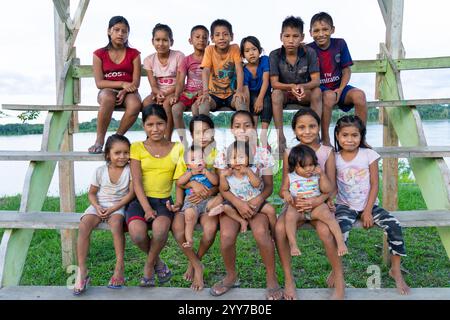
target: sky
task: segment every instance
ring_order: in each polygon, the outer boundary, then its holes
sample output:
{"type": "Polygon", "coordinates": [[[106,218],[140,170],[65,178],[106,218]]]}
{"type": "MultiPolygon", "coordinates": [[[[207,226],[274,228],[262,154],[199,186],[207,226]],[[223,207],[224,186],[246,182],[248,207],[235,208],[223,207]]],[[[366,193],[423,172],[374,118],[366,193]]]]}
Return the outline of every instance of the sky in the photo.
{"type": "MultiPolygon", "coordinates": [[[[172,48],[190,54],[193,48],[187,43],[192,25],[203,24],[209,28],[212,21],[222,17],[233,23],[234,43],[239,43],[242,38],[249,35],[258,37],[267,55],[273,50],[281,46],[280,37],[281,22],[288,15],[300,16],[305,22],[305,42],[313,41],[308,33],[311,16],[320,11],[325,11],[332,15],[336,29],[334,36],[343,38],[347,41],[353,60],[375,59],[379,49],[379,44],[385,41],[385,26],[377,0],[352,1],[348,0],[248,0],[228,0],[224,3],[204,0],[197,1],[173,0],[159,1],[125,0],[91,0],[76,42],[77,54],[83,64],[92,64],[92,52],[96,49],[105,46],[107,42],[106,32],[109,19],[115,15],[123,15],[128,19],[131,29],[129,40],[131,45],[141,51],[142,60],[154,51],[151,42],[151,32],[155,23],[166,23],[172,28],[175,42],[172,48]]],[[[0,104],[56,104],[54,60],[54,49],[53,2],[49,0],[17,0],[0,2],[0,20],[2,24],[2,32],[0,68],[0,104]]],[[[450,2],[443,0],[405,0],[403,28],[403,41],[407,58],[450,56],[450,43],[449,39],[450,21],[448,17],[450,2]]],[[[405,99],[434,98],[450,98],[450,69],[421,71],[402,71],[402,78],[405,99]]],[[[351,84],[364,90],[369,100],[374,100],[375,74],[352,74],[351,84]]],[[[92,79],[82,79],[81,105],[96,105],[97,90],[92,79]]],[[[17,112],[5,111],[10,117],[0,118],[0,124],[18,122],[17,112]]],[[[143,97],[151,93],[147,79],[142,78],[140,92],[143,97]]],[[[97,115],[91,112],[80,112],[80,121],[88,121],[97,115]]],[[[36,122],[44,123],[46,112],[42,114],[36,122]]],[[[71,10],[75,11],[78,1],[71,1],[71,10]]],[[[121,114],[113,114],[117,120],[121,114]]]]}

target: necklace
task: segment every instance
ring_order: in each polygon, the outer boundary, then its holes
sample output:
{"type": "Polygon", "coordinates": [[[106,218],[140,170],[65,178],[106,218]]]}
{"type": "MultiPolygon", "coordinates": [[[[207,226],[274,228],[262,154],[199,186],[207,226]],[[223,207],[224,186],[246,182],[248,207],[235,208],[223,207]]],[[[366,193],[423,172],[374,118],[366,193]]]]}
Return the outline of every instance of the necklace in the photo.
{"type": "Polygon", "coordinates": [[[156,158],[160,158],[160,154],[155,154],[151,146],[149,145],[151,144],[146,143],[148,144],[145,144],[149,149],[151,155],[155,157],[156,158]]]}

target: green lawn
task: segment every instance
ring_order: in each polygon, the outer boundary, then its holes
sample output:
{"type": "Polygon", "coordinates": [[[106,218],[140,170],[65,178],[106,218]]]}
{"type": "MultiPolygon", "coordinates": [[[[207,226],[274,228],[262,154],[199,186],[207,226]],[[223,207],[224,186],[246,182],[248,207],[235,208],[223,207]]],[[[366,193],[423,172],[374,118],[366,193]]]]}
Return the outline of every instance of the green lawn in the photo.
{"type": "MultiPolygon", "coordinates": [[[[409,272],[405,274],[406,282],[413,287],[450,287],[450,262],[448,258],[435,228],[405,228],[404,233],[408,255],[403,261],[403,267],[409,272]]],[[[35,232],[28,255],[22,279],[20,285],[65,285],[69,276],[61,266],[60,236],[58,231],[50,230],[40,230],[35,232]]],[[[394,283],[387,275],[388,268],[383,265],[381,253],[382,241],[382,232],[378,227],[370,230],[353,230],[350,236],[349,245],[350,254],[344,258],[345,273],[347,285],[355,287],[365,287],[368,276],[367,269],[369,265],[380,265],[382,273],[382,287],[394,287],[394,283]]],[[[322,245],[314,231],[302,230],[297,234],[302,256],[293,259],[293,267],[298,287],[306,288],[325,287],[326,277],[330,270],[322,245]]],[[[264,269],[254,240],[250,232],[238,236],[237,249],[237,264],[242,287],[250,287],[263,288],[265,283],[264,269]]],[[[92,285],[106,285],[113,271],[115,258],[110,231],[95,231],[92,237],[89,264],[92,285]]],[[[187,265],[187,260],[178,247],[171,235],[168,242],[161,255],[173,271],[174,277],[164,286],[189,287],[189,283],[185,282],[182,277],[187,265]]],[[[132,243],[128,235],[125,256],[127,285],[137,285],[142,273],[145,257],[132,243]]],[[[206,285],[210,286],[224,275],[224,268],[220,253],[218,236],[213,246],[204,259],[206,285]]],[[[426,207],[417,185],[410,183],[401,183],[399,188],[400,210],[426,209],[426,207]]],[[[15,210],[19,208],[20,196],[0,198],[0,210],[15,210]]],[[[55,198],[47,198],[42,211],[59,211],[59,200],[55,198]]],[[[76,212],[82,212],[88,205],[87,194],[77,197],[76,212]]],[[[280,281],[283,281],[283,274],[277,258],[277,271],[280,281]]],[[[276,177],[275,191],[279,189],[279,177],[276,177]]],[[[196,233],[196,244],[201,234],[196,233]]],[[[0,236],[4,232],[0,230],[0,236]]]]}

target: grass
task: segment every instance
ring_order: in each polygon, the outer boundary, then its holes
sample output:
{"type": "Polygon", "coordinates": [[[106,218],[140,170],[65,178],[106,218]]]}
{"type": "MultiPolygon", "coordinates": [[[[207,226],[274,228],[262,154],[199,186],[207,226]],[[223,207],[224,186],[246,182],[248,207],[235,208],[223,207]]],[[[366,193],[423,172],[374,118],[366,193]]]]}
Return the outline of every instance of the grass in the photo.
{"type": "MultiPolygon", "coordinates": [[[[403,267],[408,271],[405,275],[406,282],[412,287],[450,287],[450,262],[443,247],[439,236],[435,228],[404,228],[404,234],[408,256],[403,259],[403,267]]],[[[34,233],[20,285],[43,285],[64,286],[70,275],[61,267],[60,233],[54,230],[39,230],[34,233]]],[[[378,265],[381,269],[381,287],[395,288],[394,281],[389,278],[387,268],[382,261],[382,232],[378,227],[367,230],[355,229],[351,233],[348,245],[351,253],[344,258],[344,264],[346,281],[349,286],[360,288],[366,287],[366,281],[371,274],[367,273],[367,268],[372,265],[378,265]]],[[[293,259],[293,268],[298,287],[305,288],[326,287],[326,277],[331,269],[326,258],[322,245],[314,231],[303,230],[297,234],[302,256],[293,259]]],[[[252,234],[248,232],[238,236],[237,247],[237,266],[242,287],[265,288],[265,271],[252,234]]],[[[114,268],[115,255],[112,243],[112,237],[110,231],[95,231],[92,236],[88,265],[93,285],[102,286],[107,284],[114,268]]],[[[168,263],[174,275],[165,286],[178,287],[189,287],[190,284],[183,280],[183,274],[187,266],[187,260],[171,235],[160,256],[168,263]]],[[[145,256],[131,241],[127,233],[125,256],[127,285],[136,286],[142,274],[145,256]]],[[[404,177],[400,177],[399,196],[399,210],[417,210],[426,208],[418,186],[404,177]]],[[[225,272],[219,246],[219,235],[203,261],[205,266],[205,281],[208,287],[223,277],[225,272]]],[[[0,210],[18,210],[20,202],[20,196],[0,198],[0,210]]],[[[59,211],[59,198],[47,198],[42,211],[59,211]]],[[[76,198],[76,212],[82,212],[88,205],[87,193],[76,198]]],[[[280,282],[283,283],[283,273],[277,256],[277,272],[280,282]]],[[[279,174],[275,178],[275,190],[279,190],[280,179],[279,174]]],[[[195,240],[197,245],[201,235],[196,231],[195,240]]],[[[4,233],[0,229],[0,236],[4,233]]]]}

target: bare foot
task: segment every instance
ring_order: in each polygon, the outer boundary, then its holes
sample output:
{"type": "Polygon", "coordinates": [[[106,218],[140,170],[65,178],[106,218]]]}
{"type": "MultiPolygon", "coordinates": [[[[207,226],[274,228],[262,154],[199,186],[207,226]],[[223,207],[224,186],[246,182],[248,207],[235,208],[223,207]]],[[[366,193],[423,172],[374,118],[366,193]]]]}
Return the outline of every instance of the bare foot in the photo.
{"type": "Polygon", "coordinates": [[[113,278],[117,279],[121,280],[119,279],[124,279],[124,266],[122,265],[118,265],[120,266],[116,266],[113,274],[113,278]]]}
{"type": "Polygon", "coordinates": [[[327,278],[326,282],[329,289],[330,288],[334,288],[335,279],[334,278],[334,273],[335,272],[331,271],[327,278]]]}
{"type": "Polygon", "coordinates": [[[221,214],[224,210],[223,211],[224,207],[223,204],[221,204],[217,206],[213,208],[212,208],[208,211],[208,215],[211,216],[213,216],[221,214]]]}
{"type": "Polygon", "coordinates": [[[200,291],[204,289],[204,284],[203,275],[204,267],[201,263],[199,266],[200,267],[194,268],[194,278],[192,283],[191,288],[193,291],[200,291]]]}
{"type": "Polygon", "coordinates": [[[403,275],[402,277],[401,271],[394,271],[391,269],[390,268],[389,274],[395,281],[397,290],[400,295],[406,295],[410,294],[410,289],[409,287],[404,280],[403,275]]]}
{"type": "Polygon", "coordinates": [[[193,244],[191,243],[193,242],[187,241],[183,243],[182,246],[184,248],[191,248],[193,244]]]}
{"type": "Polygon", "coordinates": [[[342,244],[338,244],[338,256],[343,256],[347,254],[348,254],[348,249],[344,242],[340,243],[342,244]]]}
{"type": "Polygon", "coordinates": [[[301,253],[300,249],[296,246],[291,246],[290,252],[291,254],[291,256],[300,256],[301,254],[301,253]]]}
{"type": "Polygon", "coordinates": [[[183,276],[184,280],[189,281],[187,282],[192,282],[194,277],[194,269],[191,263],[189,261],[188,267],[186,271],[183,276]]]}
{"type": "Polygon", "coordinates": [[[297,300],[298,298],[295,283],[293,283],[289,284],[285,283],[284,295],[284,299],[287,300],[297,300]]]}
{"type": "Polygon", "coordinates": [[[247,231],[248,227],[248,222],[247,220],[243,220],[241,223],[241,227],[240,232],[243,233],[247,231]]]}

